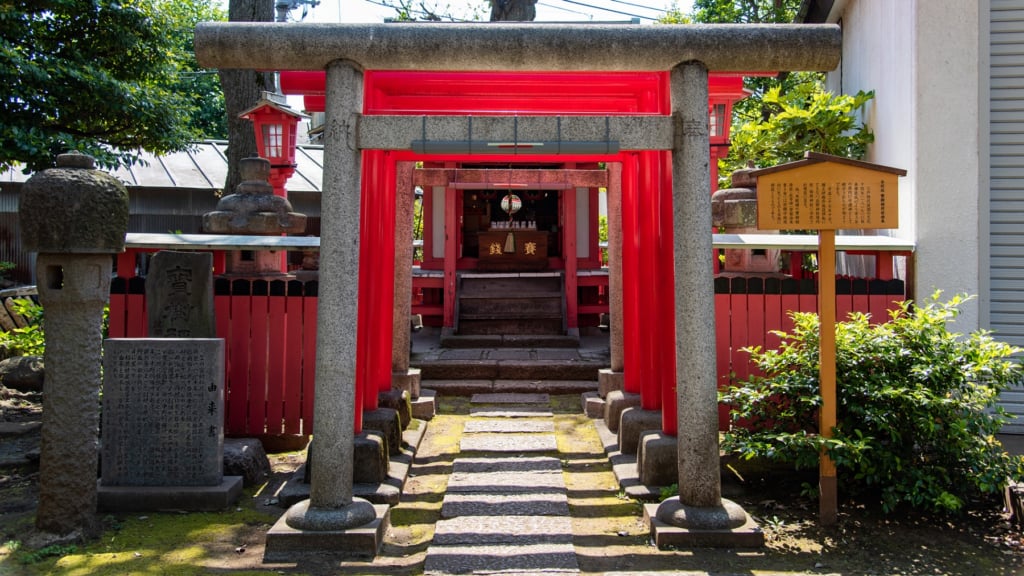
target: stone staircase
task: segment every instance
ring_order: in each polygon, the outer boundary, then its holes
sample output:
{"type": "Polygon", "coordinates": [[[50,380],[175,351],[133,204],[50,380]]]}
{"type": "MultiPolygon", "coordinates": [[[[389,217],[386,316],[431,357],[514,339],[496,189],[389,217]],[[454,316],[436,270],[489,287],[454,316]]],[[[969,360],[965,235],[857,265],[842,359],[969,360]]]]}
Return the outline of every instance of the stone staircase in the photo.
{"type": "Polygon", "coordinates": [[[464,273],[459,276],[456,309],[456,326],[453,334],[447,335],[441,345],[454,348],[502,347],[530,347],[534,346],[572,348],[578,346],[578,336],[566,334],[564,291],[561,274],[557,272],[534,273],[464,273]]]}

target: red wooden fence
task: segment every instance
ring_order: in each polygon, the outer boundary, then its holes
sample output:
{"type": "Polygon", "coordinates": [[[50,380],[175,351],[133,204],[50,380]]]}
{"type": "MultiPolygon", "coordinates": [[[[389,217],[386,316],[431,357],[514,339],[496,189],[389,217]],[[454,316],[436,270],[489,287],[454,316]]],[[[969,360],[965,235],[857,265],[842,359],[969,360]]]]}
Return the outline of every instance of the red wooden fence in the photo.
{"type": "MultiPolygon", "coordinates": [[[[214,294],[217,334],[226,342],[225,405],[225,433],[230,436],[293,437],[307,436],[312,432],[317,296],[318,282],[225,280],[216,279],[214,294]]],[[[777,347],[779,340],[771,331],[792,329],[788,311],[817,311],[816,285],[813,279],[729,278],[720,276],[715,279],[716,342],[719,382],[723,385],[751,374],[748,355],[740,350],[748,346],[777,347]]],[[[144,278],[133,276],[134,271],[120,270],[111,287],[109,337],[147,337],[144,278]]],[[[894,302],[905,299],[903,281],[895,280],[842,279],[837,279],[837,318],[844,319],[851,310],[866,312],[883,322],[894,302]]],[[[598,313],[607,302],[589,305],[589,312],[598,313]]],[[[719,421],[726,423],[724,408],[719,421]]]]}

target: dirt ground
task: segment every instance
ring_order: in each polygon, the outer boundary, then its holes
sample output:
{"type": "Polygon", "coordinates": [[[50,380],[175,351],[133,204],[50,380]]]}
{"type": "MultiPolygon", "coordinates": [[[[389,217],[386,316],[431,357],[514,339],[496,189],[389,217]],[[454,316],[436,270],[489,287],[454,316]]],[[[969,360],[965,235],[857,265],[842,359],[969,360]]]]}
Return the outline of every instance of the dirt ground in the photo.
{"type": "MultiPolygon", "coordinates": [[[[953,518],[926,517],[914,514],[881,515],[870,503],[842,501],[838,525],[828,529],[817,527],[817,503],[799,496],[800,478],[778,474],[727,481],[728,495],[756,517],[766,534],[767,546],[754,550],[685,549],[659,550],[651,545],[639,503],[626,498],[618,487],[592,422],[580,413],[579,397],[553,398],[558,446],[568,491],[577,555],[583,574],[841,574],[845,575],[942,574],[1002,575],[1024,574],[1024,539],[1011,527],[999,501],[980,503],[967,513],[953,518]]],[[[276,505],[275,492],[302,460],[302,454],[272,454],[274,473],[265,485],[247,489],[236,508],[220,513],[192,514],[163,513],[104,517],[105,533],[91,543],[32,550],[23,544],[30,537],[37,496],[38,464],[23,458],[38,445],[38,433],[0,439],[0,574],[312,574],[420,574],[463,427],[469,412],[467,399],[442,399],[439,416],[429,422],[399,506],[392,508],[391,527],[378,557],[371,562],[314,562],[274,565],[262,564],[264,533],[283,510],[276,505]]],[[[5,421],[39,420],[38,399],[14,394],[1,403],[5,421]]]]}

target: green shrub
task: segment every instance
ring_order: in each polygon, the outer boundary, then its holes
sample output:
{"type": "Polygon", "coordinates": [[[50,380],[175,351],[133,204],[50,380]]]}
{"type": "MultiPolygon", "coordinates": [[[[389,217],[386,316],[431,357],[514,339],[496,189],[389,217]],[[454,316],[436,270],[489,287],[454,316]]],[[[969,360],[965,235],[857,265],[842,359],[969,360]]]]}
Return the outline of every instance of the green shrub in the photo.
{"type": "Polygon", "coordinates": [[[746,458],[764,458],[805,468],[817,466],[819,450],[824,446],[836,465],[841,489],[852,495],[877,496],[884,511],[889,512],[904,504],[927,511],[957,511],[970,499],[1002,491],[1009,477],[1019,478],[1024,468],[1024,459],[1007,455],[995,437],[1008,417],[996,403],[999,392],[1021,380],[1024,370],[1010,358],[1021,350],[995,340],[984,330],[965,336],[948,331],[947,324],[957,315],[964,296],[939,303],[937,293],[923,307],[904,303],[890,314],[890,323],[872,325],[868,316],[856,313],[836,325],[837,421],[832,440],[818,435],[819,379],[819,324],[816,314],[793,313],[794,327],[792,334],[779,333],[784,341],[778,351],[748,350],[762,374],[724,389],[720,399],[731,406],[732,429],[723,437],[723,448],[746,458]]]}
{"type": "Polygon", "coordinates": [[[14,311],[24,317],[28,322],[27,326],[0,333],[0,345],[8,350],[10,355],[28,355],[41,356],[45,347],[44,335],[42,326],[43,308],[28,298],[19,298],[14,300],[14,311]]]}

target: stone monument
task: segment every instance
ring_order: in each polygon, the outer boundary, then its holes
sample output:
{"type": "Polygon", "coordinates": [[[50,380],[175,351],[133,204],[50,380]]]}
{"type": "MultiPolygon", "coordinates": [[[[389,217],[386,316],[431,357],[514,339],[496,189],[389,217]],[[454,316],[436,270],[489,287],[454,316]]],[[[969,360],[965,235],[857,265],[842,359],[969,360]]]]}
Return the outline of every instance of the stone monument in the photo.
{"type": "Polygon", "coordinates": [[[220,339],[143,338],[139,339],[108,339],[105,346],[104,363],[104,402],[102,436],[102,472],[99,496],[99,509],[118,512],[154,510],[219,510],[233,503],[241,493],[243,479],[239,476],[223,477],[223,405],[224,341],[220,339]]]}
{"type": "Polygon", "coordinates": [[[160,251],[153,256],[150,262],[146,285],[146,300],[148,319],[148,335],[152,338],[216,338],[212,277],[212,254],[207,252],[160,251]]]}
{"type": "Polygon", "coordinates": [[[74,153],[57,156],[57,167],[35,174],[25,183],[18,211],[24,249],[38,252],[36,267],[39,299],[46,312],[45,378],[40,464],[39,501],[35,527],[40,531],[73,540],[98,534],[97,497],[98,440],[102,310],[109,297],[113,254],[123,251],[129,211],[127,190],[116,178],[94,168],[94,158],[74,153]]]}

